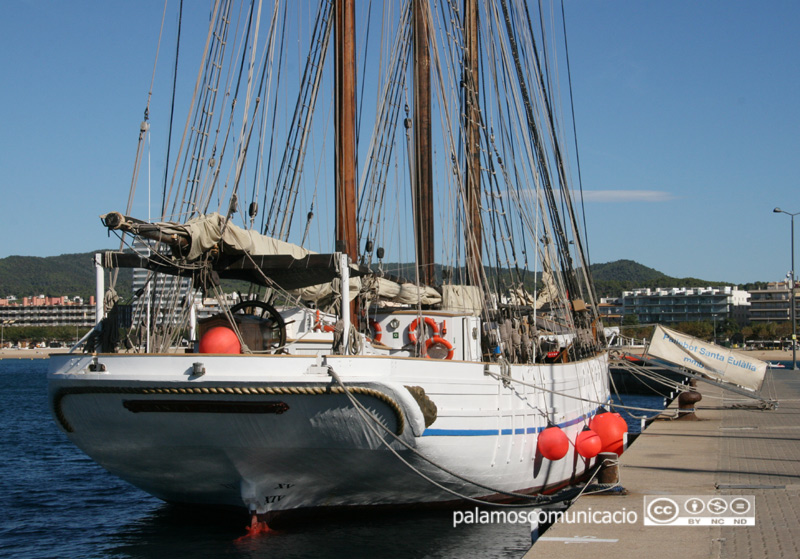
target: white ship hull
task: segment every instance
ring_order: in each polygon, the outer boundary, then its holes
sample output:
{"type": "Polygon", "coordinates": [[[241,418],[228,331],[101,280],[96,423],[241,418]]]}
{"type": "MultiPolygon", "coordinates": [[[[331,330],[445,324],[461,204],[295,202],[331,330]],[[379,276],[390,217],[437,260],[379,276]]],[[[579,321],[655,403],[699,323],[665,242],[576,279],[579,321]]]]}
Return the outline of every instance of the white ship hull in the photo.
{"type": "Polygon", "coordinates": [[[580,478],[593,463],[577,455],[572,444],[566,458],[552,462],[537,452],[537,434],[548,425],[545,414],[573,440],[609,393],[606,354],[574,363],[511,366],[511,377],[549,391],[512,382],[508,387],[484,370],[500,374],[499,364],[374,356],[170,355],[53,355],[49,377],[50,402],[57,422],[75,444],[110,472],[167,502],[241,507],[259,514],[318,507],[444,503],[458,499],[419,476],[418,471],[459,494],[487,498],[493,492],[452,477],[438,465],[485,486],[505,491],[534,493],[568,484],[580,478]],[[329,373],[331,369],[382,424],[436,465],[431,464],[397,442],[372,420],[361,415],[329,373]],[[436,419],[427,428],[420,406],[407,387],[420,386],[437,408],[436,419]],[[394,448],[411,466],[405,464],[386,447],[394,448]],[[380,439],[369,425],[381,432],[380,439]]]}

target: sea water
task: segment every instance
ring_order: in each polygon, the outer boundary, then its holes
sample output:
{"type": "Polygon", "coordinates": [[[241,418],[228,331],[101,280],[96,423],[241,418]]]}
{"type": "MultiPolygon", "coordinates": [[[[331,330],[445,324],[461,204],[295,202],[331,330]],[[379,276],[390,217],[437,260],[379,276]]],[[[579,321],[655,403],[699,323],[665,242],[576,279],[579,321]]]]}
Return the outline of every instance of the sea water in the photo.
{"type": "Polygon", "coordinates": [[[642,426],[642,420],[646,421],[660,413],[664,409],[665,399],[664,395],[656,394],[650,395],[634,394],[636,395],[619,394],[612,394],[612,402],[615,404],[620,404],[627,407],[614,407],[613,410],[619,413],[625,420],[628,426],[628,433],[633,434],[640,433],[642,426]],[[638,409],[628,409],[630,408],[640,408],[638,409]]]}

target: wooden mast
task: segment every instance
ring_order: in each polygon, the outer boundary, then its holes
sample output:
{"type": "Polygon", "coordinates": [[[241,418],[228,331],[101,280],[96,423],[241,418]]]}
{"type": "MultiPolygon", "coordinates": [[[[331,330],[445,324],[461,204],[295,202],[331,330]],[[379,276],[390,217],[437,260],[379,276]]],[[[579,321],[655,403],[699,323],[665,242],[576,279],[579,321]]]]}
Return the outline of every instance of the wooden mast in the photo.
{"type": "MultiPolygon", "coordinates": [[[[354,263],[358,258],[358,246],[356,220],[356,90],[355,20],[354,0],[335,0],[335,54],[336,156],[336,174],[335,187],[336,221],[335,238],[338,245],[341,240],[345,247],[337,246],[337,250],[348,254],[354,263]]],[[[351,321],[357,326],[356,302],[351,303],[351,321]]],[[[348,287],[343,285],[343,294],[348,293],[348,287]]]]}
{"type": "Polygon", "coordinates": [[[353,0],[336,0],[336,39],[335,44],[336,66],[336,229],[336,240],[346,242],[345,252],[356,262],[358,254],[356,220],[356,197],[355,193],[356,159],[355,125],[356,121],[355,52],[355,21],[353,0]]]}
{"type": "Polygon", "coordinates": [[[434,254],[434,234],[431,135],[431,110],[429,35],[426,20],[427,0],[413,0],[413,40],[414,58],[413,75],[414,97],[413,119],[415,159],[414,174],[414,205],[416,228],[416,252],[420,281],[426,285],[432,285],[435,281],[434,254]]]}
{"type": "Polygon", "coordinates": [[[480,169],[480,113],[478,103],[478,8],[476,0],[464,0],[464,30],[463,97],[465,120],[466,190],[466,218],[465,234],[467,277],[470,284],[479,286],[482,273],[482,219],[480,206],[481,198],[480,169]]]}

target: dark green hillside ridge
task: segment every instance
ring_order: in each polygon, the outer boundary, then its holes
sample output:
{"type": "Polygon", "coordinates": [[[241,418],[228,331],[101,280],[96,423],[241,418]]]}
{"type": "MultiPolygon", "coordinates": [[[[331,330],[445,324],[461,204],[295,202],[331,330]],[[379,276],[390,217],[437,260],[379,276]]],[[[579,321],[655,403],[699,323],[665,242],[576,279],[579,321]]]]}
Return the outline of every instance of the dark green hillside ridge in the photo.
{"type": "Polygon", "coordinates": [[[703,280],[695,278],[675,278],[631,260],[620,260],[612,262],[591,265],[590,270],[594,279],[595,287],[598,297],[614,297],[621,296],[622,291],[638,288],[709,287],[720,287],[734,284],[727,282],[703,280]]]}
{"type": "Polygon", "coordinates": [[[660,272],[631,260],[619,260],[608,263],[594,264],[589,267],[595,281],[624,281],[633,282],[639,284],[671,278],[660,272]]]}
{"type": "MultiPolygon", "coordinates": [[[[80,296],[86,299],[95,294],[95,275],[93,263],[94,254],[99,251],[86,253],[65,254],[49,257],[11,256],[0,259],[0,297],[4,298],[13,295],[19,298],[38,295],[53,296],[80,296]]],[[[121,295],[129,295],[131,291],[131,281],[132,275],[130,270],[120,270],[117,288],[121,295]]]]}

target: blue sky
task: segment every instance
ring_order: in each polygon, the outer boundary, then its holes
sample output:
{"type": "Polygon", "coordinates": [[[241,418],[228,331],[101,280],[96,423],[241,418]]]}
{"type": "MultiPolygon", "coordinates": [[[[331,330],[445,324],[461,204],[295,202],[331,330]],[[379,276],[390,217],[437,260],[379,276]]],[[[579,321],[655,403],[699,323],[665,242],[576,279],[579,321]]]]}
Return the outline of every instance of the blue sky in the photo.
{"type": "MultiPolygon", "coordinates": [[[[800,2],[566,0],[566,14],[591,262],[631,259],[673,276],[739,283],[782,279],[790,268],[790,217],[771,213],[774,207],[800,213],[800,2]]],[[[124,207],[147,93],[163,4],[159,1],[115,2],[11,1],[5,3],[0,30],[3,130],[0,140],[0,257],[12,255],[48,256],[116,246],[99,223],[99,214],[124,207]]]]}

